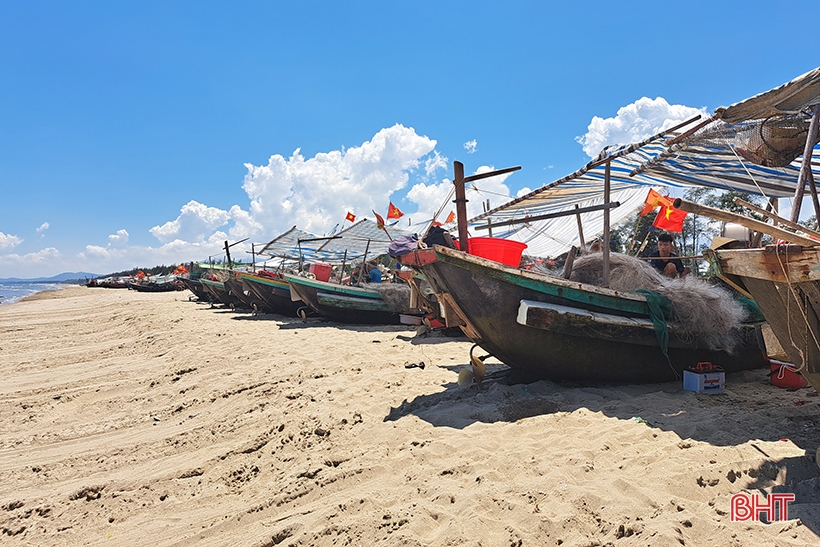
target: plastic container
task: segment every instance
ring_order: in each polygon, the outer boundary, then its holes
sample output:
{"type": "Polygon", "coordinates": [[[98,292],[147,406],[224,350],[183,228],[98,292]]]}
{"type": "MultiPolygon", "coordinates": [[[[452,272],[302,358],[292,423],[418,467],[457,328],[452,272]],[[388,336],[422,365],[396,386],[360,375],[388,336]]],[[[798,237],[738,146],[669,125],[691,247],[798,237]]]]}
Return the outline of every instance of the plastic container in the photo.
{"type": "Polygon", "coordinates": [[[316,262],[310,264],[309,268],[309,272],[315,275],[317,280],[326,282],[329,281],[332,269],[331,264],[324,262],[316,262]]]}
{"type": "Polygon", "coordinates": [[[770,367],[771,365],[770,378],[771,384],[782,388],[794,390],[808,386],[808,381],[802,375],[795,371],[795,367],[792,364],[770,359],[770,367]]]}
{"type": "Polygon", "coordinates": [[[499,238],[479,237],[474,238],[470,238],[468,246],[470,254],[498,262],[507,265],[515,267],[519,266],[522,254],[527,245],[517,241],[499,238]]]}
{"type": "Polygon", "coordinates": [[[410,325],[417,326],[422,324],[422,317],[413,315],[405,314],[399,314],[400,324],[410,325]]]}

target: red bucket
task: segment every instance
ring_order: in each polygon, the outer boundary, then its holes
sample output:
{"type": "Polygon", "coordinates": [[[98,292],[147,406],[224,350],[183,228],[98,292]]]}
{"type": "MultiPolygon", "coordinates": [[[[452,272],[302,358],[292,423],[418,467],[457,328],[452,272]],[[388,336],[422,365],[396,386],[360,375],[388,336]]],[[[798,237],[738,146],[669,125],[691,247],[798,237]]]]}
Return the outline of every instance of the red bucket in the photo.
{"type": "Polygon", "coordinates": [[[331,264],[323,262],[317,262],[315,263],[311,263],[309,267],[309,272],[315,275],[317,280],[326,282],[329,281],[332,269],[331,264]]]}
{"type": "Polygon", "coordinates": [[[515,267],[519,266],[522,254],[527,245],[517,241],[499,238],[481,237],[469,238],[469,250],[471,254],[507,265],[515,267]]]}

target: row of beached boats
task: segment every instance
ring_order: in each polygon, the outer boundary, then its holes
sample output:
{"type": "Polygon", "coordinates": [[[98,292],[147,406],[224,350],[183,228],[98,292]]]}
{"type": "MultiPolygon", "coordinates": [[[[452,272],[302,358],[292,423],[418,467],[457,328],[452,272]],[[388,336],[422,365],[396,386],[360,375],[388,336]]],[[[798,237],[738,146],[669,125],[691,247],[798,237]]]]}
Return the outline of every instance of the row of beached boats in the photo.
{"type": "MultiPolygon", "coordinates": [[[[808,186],[820,218],[820,208],[813,182],[820,165],[813,157],[820,113],[820,68],[777,88],[718,111],[706,120],[693,119],[639,143],[605,149],[600,156],[575,173],[467,220],[465,184],[517,169],[464,176],[462,164],[455,162],[454,186],[458,233],[432,242],[429,230],[420,230],[420,237],[397,230],[388,235],[381,224],[365,220],[327,239],[293,229],[267,244],[260,254],[297,264],[296,273],[223,271],[212,279],[180,279],[197,296],[227,305],[305,317],[310,313],[344,323],[398,323],[407,318],[431,318],[450,328],[458,327],[481,349],[526,376],[587,384],[669,381],[701,362],[711,362],[730,372],[769,365],[760,329],[766,322],[792,363],[816,388],[820,388],[820,234],[796,224],[804,189],[808,186]],[[775,244],[751,249],[752,238],[717,238],[704,254],[715,275],[734,292],[695,279],[667,282],[642,261],[609,252],[609,229],[646,203],[647,189],[667,191],[695,185],[764,195],[774,207],[764,211],[768,223],[678,200],[670,207],[740,225],[775,237],[775,244]],[[368,284],[343,283],[350,264],[386,253],[395,260],[400,283],[368,284]],[[518,261],[525,246],[531,258],[554,256],[569,251],[562,271],[524,269],[518,261]],[[785,197],[796,197],[791,220],[780,218],[774,205],[785,197]],[[585,252],[584,236],[603,234],[602,252],[585,252]],[[307,263],[313,264],[321,275],[304,275],[307,263]],[[739,294],[755,302],[756,306],[735,297],[739,294]],[[486,230],[490,237],[472,237],[486,230]]],[[[470,354],[476,379],[483,377],[483,359],[470,354]]]]}

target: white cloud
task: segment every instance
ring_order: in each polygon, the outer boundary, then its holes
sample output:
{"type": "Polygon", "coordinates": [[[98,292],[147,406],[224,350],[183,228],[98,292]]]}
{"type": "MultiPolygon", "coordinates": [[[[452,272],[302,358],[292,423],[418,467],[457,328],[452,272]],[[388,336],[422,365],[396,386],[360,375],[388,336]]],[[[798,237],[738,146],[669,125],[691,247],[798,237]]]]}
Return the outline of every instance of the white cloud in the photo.
{"type": "MultiPolygon", "coordinates": [[[[482,203],[489,199],[491,207],[495,207],[509,200],[510,191],[505,181],[513,173],[508,173],[492,177],[467,184],[467,205],[468,219],[483,213],[482,203]]],[[[453,196],[449,196],[453,186],[451,180],[445,179],[441,182],[433,184],[419,183],[413,186],[407,194],[407,198],[418,205],[420,212],[413,214],[417,221],[428,220],[432,217],[445,200],[452,202],[453,196]]],[[[442,222],[449,212],[455,210],[455,203],[448,203],[443,209],[439,219],[442,222]]],[[[481,166],[473,174],[487,173],[496,169],[491,166],[481,166]]]]}
{"type": "Polygon", "coordinates": [[[120,229],[114,234],[108,235],[109,242],[109,246],[114,247],[121,247],[127,244],[129,240],[129,233],[124,229],[120,229]]]}
{"type": "Polygon", "coordinates": [[[468,154],[474,154],[477,148],[477,142],[474,138],[473,140],[465,142],[463,146],[465,150],[466,150],[468,154]]]}
{"type": "Polygon", "coordinates": [[[22,243],[23,239],[13,235],[0,232],[0,249],[10,249],[22,243]]]}
{"type": "Polygon", "coordinates": [[[44,222],[41,226],[36,229],[37,234],[38,233],[41,233],[47,230],[49,227],[50,226],[48,222],[44,222]]]}
{"type": "Polygon", "coordinates": [[[425,162],[425,172],[428,177],[434,177],[437,170],[442,169],[446,170],[448,167],[448,159],[440,155],[439,152],[434,150],[432,157],[428,158],[425,162]]]}
{"type": "Polygon", "coordinates": [[[191,200],[181,208],[179,216],[174,221],[169,221],[162,225],[151,228],[150,233],[163,243],[167,243],[176,239],[180,239],[192,242],[201,242],[216,229],[227,224],[230,217],[229,212],[216,208],[207,206],[196,201],[191,200]]]}
{"type": "Polygon", "coordinates": [[[670,105],[662,96],[655,99],[644,97],[631,104],[620,108],[615,117],[605,119],[597,116],[593,117],[588,127],[588,132],[584,135],[576,138],[588,156],[595,157],[604,147],[614,144],[623,144],[638,142],[663,130],[678,124],[700,114],[706,116],[706,108],[695,108],[682,105],[670,105]]]}
{"type": "MultiPolygon", "coordinates": [[[[277,235],[295,225],[305,230],[320,234],[326,233],[350,211],[358,217],[372,216],[371,209],[385,212],[391,195],[407,185],[410,173],[419,167],[424,157],[434,150],[437,141],[417,135],[414,129],[397,124],[381,130],[370,140],[357,147],[317,154],[312,158],[305,158],[298,149],[287,159],[277,154],[270,157],[267,165],[257,166],[246,164],[248,171],[243,186],[251,200],[249,216],[268,236],[277,235]]],[[[435,170],[439,161],[434,157],[432,163],[424,162],[425,171],[435,170]]]]}
{"type": "MultiPolygon", "coordinates": [[[[33,269],[38,269],[42,271],[44,266],[48,267],[55,261],[61,258],[61,254],[56,248],[50,247],[36,252],[24,254],[25,255],[14,254],[0,255],[0,271],[11,271],[18,272],[20,268],[33,269]]],[[[18,276],[17,272],[8,275],[18,276]]]]}

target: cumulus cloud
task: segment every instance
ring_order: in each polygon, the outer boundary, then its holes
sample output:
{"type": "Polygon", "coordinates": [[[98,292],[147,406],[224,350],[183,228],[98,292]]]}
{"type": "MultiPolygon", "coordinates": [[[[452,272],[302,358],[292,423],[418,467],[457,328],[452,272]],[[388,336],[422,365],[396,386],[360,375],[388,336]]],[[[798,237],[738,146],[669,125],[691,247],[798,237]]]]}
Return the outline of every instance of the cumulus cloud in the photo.
{"type": "Polygon", "coordinates": [[[109,241],[109,245],[113,247],[121,247],[127,244],[129,240],[129,234],[126,229],[122,229],[113,234],[108,236],[109,241]]]}
{"type": "Polygon", "coordinates": [[[637,142],[698,115],[708,115],[705,108],[695,108],[682,105],[670,105],[662,96],[655,99],[644,97],[631,104],[620,108],[615,117],[609,118],[594,117],[590,123],[586,134],[576,138],[588,156],[595,157],[604,147],[614,144],[624,144],[637,142]]]}
{"type": "Polygon", "coordinates": [[[464,143],[463,147],[467,152],[469,154],[474,154],[477,148],[477,141],[474,139],[464,143]]]}
{"type": "MultiPolygon", "coordinates": [[[[410,174],[422,165],[423,158],[434,150],[437,141],[416,134],[415,130],[398,124],[381,130],[370,140],[360,146],[319,154],[306,159],[298,148],[288,159],[277,154],[270,157],[267,165],[257,166],[246,164],[248,172],[244,180],[243,188],[251,199],[249,217],[270,235],[277,235],[295,225],[305,230],[320,234],[326,233],[350,211],[359,216],[368,215],[371,209],[385,211],[391,195],[408,184],[410,174]]],[[[436,169],[440,161],[433,156],[432,162],[424,163],[425,173],[436,169]]]]}
{"type": "Polygon", "coordinates": [[[23,239],[13,235],[0,232],[0,249],[10,249],[22,243],[23,239]]]}
{"type": "Polygon", "coordinates": [[[50,226],[48,222],[44,222],[41,226],[36,229],[37,234],[38,233],[41,233],[47,230],[49,227],[50,226]]]}
{"type": "Polygon", "coordinates": [[[216,229],[227,224],[230,217],[229,212],[216,208],[207,206],[196,201],[191,200],[181,208],[179,216],[174,221],[169,221],[162,225],[151,228],[149,232],[163,243],[179,239],[191,242],[201,242],[216,229]]]}

